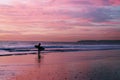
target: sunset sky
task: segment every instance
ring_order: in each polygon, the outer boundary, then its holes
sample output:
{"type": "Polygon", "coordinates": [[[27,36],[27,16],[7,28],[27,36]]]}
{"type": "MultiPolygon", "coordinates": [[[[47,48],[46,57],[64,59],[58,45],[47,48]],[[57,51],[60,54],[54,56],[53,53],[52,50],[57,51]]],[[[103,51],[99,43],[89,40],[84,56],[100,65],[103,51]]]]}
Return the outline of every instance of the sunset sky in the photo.
{"type": "Polygon", "coordinates": [[[120,40],[120,0],[0,0],[0,40],[8,40],[37,41],[69,41],[88,40],[120,40]]]}

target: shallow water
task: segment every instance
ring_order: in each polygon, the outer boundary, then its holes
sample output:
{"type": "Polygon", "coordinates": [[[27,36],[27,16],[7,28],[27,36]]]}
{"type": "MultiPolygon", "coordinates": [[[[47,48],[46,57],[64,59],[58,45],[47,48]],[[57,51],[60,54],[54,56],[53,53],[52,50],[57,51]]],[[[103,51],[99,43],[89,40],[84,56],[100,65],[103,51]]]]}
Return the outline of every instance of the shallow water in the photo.
{"type": "Polygon", "coordinates": [[[0,79],[3,80],[120,80],[120,50],[112,50],[108,51],[92,51],[74,52],[63,52],[47,54],[42,54],[42,58],[39,60],[38,60],[36,55],[32,54],[33,55],[12,56],[8,56],[2,57],[0,59],[0,79]]]}

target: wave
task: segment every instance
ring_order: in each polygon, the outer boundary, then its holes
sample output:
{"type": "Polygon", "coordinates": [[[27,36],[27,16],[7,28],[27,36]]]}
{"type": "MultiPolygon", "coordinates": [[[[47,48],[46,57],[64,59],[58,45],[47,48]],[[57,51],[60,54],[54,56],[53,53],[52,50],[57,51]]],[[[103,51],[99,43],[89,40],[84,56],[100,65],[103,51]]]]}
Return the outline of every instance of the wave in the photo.
{"type": "MultiPolygon", "coordinates": [[[[62,45],[64,46],[42,46],[45,47],[45,51],[77,51],[90,50],[107,50],[120,49],[120,45],[86,45],[72,46],[68,46],[62,45]]],[[[37,51],[37,49],[33,47],[19,47],[17,48],[12,47],[8,48],[0,48],[0,50],[2,50],[10,52],[22,52],[33,51],[37,51]]]]}
{"type": "Polygon", "coordinates": [[[37,54],[35,53],[18,53],[16,54],[12,53],[10,54],[0,54],[0,56],[11,56],[15,55],[13,56],[18,55],[22,55],[33,54],[37,54]]]}
{"type": "MultiPolygon", "coordinates": [[[[91,46],[87,47],[89,46],[83,46],[85,47],[77,48],[49,48],[51,49],[48,48],[44,49],[46,50],[41,52],[41,53],[45,53],[58,52],[72,52],[85,51],[89,51],[102,50],[120,50],[120,47],[116,46],[112,47],[114,46],[108,46],[110,47],[106,46],[100,46],[102,47],[98,46],[100,47],[96,46],[98,47],[94,46],[95,47],[91,46]]],[[[28,49],[27,47],[27,49],[23,48],[6,48],[8,49],[4,48],[6,49],[0,49],[0,50],[4,50],[9,52],[10,53],[6,53],[2,52],[5,54],[1,54],[0,52],[0,56],[6,56],[19,55],[23,55],[32,54],[36,54],[37,53],[37,49],[33,49],[32,47],[32,49],[28,49]]]]}
{"type": "MultiPolygon", "coordinates": [[[[42,53],[46,53],[57,52],[69,52],[82,51],[86,51],[101,50],[120,50],[120,45],[84,45],[73,43],[66,43],[60,42],[62,43],[58,42],[60,43],[55,42],[57,43],[50,43],[44,42],[43,44],[42,42],[42,46],[46,49],[43,51],[42,52],[42,53]]],[[[0,42],[0,56],[4,56],[19,55],[34,54],[38,53],[37,52],[37,49],[33,46],[39,42],[0,42]]]]}
{"type": "MultiPolygon", "coordinates": [[[[120,49],[120,45],[76,45],[78,46],[74,45],[69,45],[65,46],[67,45],[60,45],[62,46],[57,45],[55,46],[51,45],[53,46],[50,45],[46,46],[42,46],[47,50],[48,50],[52,49],[50,50],[55,49],[61,49],[59,50],[64,49],[62,50],[66,49],[70,50],[68,49],[72,50],[70,49],[75,50],[77,49],[78,51],[78,49],[83,50],[93,50],[100,49],[100,50],[104,49],[102,50],[107,49],[120,49]]],[[[11,52],[18,51],[16,52],[21,51],[36,51],[37,49],[33,46],[31,47],[14,47],[4,48],[0,48],[0,50],[3,50],[11,52]]]]}

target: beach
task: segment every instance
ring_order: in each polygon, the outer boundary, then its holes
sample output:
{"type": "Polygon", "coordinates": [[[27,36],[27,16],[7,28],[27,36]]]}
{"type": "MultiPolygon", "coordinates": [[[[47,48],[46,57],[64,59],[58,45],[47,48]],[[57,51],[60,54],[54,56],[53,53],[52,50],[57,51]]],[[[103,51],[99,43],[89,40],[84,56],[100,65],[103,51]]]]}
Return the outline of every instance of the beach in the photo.
{"type": "Polygon", "coordinates": [[[120,50],[101,50],[96,51],[87,51],[69,52],[60,52],[46,53],[42,53],[41,56],[42,56],[41,59],[37,59],[37,54],[19,55],[8,56],[4,56],[0,57],[0,80],[120,80],[120,50]]]}

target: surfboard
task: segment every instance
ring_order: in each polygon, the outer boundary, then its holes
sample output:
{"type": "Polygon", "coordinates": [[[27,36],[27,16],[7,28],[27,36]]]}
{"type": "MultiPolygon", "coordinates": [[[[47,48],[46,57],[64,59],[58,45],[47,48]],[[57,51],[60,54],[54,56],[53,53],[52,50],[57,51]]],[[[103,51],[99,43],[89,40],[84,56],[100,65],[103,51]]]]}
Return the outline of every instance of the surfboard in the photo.
{"type": "Polygon", "coordinates": [[[45,50],[45,48],[37,45],[35,45],[35,48],[37,48],[41,51],[45,50]]]}

